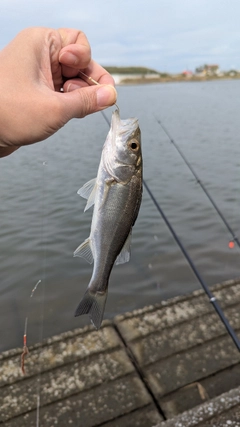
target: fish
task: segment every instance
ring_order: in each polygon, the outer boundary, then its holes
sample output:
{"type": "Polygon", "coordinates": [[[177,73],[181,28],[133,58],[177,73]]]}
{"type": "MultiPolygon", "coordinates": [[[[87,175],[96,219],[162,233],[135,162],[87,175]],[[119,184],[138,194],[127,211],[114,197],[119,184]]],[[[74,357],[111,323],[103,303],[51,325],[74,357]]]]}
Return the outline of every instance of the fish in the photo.
{"type": "Polygon", "coordinates": [[[83,315],[88,313],[92,323],[97,330],[101,327],[107,297],[109,277],[114,264],[122,264],[129,261],[130,255],[132,228],[138,216],[142,198],[142,167],[141,134],[137,118],[120,119],[120,113],[118,107],[112,114],[110,129],[103,147],[98,170],[97,177],[89,181],[80,188],[77,193],[88,201],[84,210],[85,211],[94,205],[90,234],[88,238],[75,250],[74,255],[85,258],[90,263],[94,262],[92,275],[86,291],[75,312],[75,316],[83,315]]]}

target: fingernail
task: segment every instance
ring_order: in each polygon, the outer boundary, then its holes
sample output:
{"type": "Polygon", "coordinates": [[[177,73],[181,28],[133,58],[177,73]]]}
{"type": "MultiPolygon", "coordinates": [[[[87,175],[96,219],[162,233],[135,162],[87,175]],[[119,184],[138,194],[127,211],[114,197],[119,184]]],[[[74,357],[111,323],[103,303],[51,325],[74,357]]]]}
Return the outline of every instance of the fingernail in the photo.
{"type": "Polygon", "coordinates": [[[106,86],[101,86],[97,91],[97,103],[98,107],[105,107],[113,105],[116,101],[117,97],[117,93],[114,87],[109,85],[104,85],[106,86]]]}
{"type": "Polygon", "coordinates": [[[65,65],[73,65],[77,64],[78,60],[77,56],[76,56],[73,54],[69,52],[63,52],[59,57],[59,61],[62,62],[64,62],[65,65]]]}
{"type": "Polygon", "coordinates": [[[66,92],[70,92],[76,89],[79,89],[80,87],[79,85],[72,83],[71,83],[67,85],[65,89],[66,92]]]}

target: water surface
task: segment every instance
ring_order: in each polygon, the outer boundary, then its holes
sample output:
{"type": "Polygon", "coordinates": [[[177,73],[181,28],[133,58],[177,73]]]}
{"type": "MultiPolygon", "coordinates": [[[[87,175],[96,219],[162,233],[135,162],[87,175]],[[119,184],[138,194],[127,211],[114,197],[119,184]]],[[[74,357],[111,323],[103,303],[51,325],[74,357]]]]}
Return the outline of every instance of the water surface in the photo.
{"type": "MultiPolygon", "coordinates": [[[[44,142],[20,149],[10,156],[0,160],[0,211],[1,217],[0,240],[0,350],[21,346],[25,319],[28,315],[28,345],[32,344],[45,337],[87,324],[89,320],[88,316],[73,318],[74,311],[91,277],[92,267],[84,259],[72,257],[74,249],[89,235],[92,211],[83,212],[85,201],[77,195],[77,190],[87,181],[96,176],[102,147],[109,129],[101,114],[97,113],[81,120],[73,120],[55,135],[44,142]],[[31,299],[29,296],[38,280],[42,280],[31,299]]],[[[240,194],[239,189],[240,151],[240,81],[214,81],[210,82],[156,84],[155,85],[118,87],[119,97],[118,101],[123,119],[132,116],[138,116],[141,128],[144,165],[144,178],[186,247],[203,277],[209,285],[239,276],[239,248],[228,249],[230,236],[208,200],[155,119],[160,119],[183,151],[238,236],[240,235],[240,194]]],[[[105,318],[111,318],[117,314],[155,303],[167,298],[190,292],[201,287],[197,281],[146,191],[144,191],[141,209],[133,231],[132,256],[130,263],[114,267],[111,277],[105,318]]],[[[106,112],[110,119],[112,108],[106,112]]]]}

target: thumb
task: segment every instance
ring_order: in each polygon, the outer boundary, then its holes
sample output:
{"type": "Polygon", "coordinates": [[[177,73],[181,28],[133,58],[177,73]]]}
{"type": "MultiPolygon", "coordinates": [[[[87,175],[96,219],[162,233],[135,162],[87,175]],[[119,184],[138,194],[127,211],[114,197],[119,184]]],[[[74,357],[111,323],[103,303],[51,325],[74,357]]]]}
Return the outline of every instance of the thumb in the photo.
{"type": "Polygon", "coordinates": [[[76,89],[71,91],[69,86],[70,92],[68,92],[59,94],[62,101],[62,112],[65,117],[64,123],[73,118],[82,118],[89,114],[102,110],[112,105],[116,102],[117,97],[117,93],[114,87],[109,85],[99,85],[97,86],[89,86],[76,89]]]}

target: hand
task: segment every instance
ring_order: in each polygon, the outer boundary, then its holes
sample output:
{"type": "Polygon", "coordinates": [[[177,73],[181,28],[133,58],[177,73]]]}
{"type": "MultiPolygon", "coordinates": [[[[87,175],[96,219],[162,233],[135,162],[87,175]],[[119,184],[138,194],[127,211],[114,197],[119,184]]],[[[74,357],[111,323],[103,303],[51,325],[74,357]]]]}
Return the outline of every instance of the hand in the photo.
{"type": "Polygon", "coordinates": [[[0,91],[1,95],[0,110],[0,157],[8,155],[21,146],[30,144],[47,138],[63,126],[72,118],[81,118],[89,114],[103,109],[114,104],[116,100],[116,92],[114,88],[114,80],[106,70],[91,59],[91,49],[85,34],[77,30],[69,29],[62,29],[56,30],[44,28],[30,28],[24,30],[17,35],[15,39],[0,52],[0,91]],[[90,85],[79,77],[79,70],[90,76],[101,85],[90,85]],[[65,92],[59,92],[62,87],[65,92]]]}

